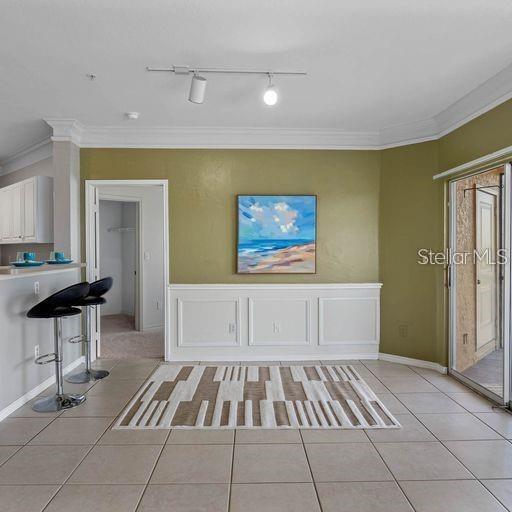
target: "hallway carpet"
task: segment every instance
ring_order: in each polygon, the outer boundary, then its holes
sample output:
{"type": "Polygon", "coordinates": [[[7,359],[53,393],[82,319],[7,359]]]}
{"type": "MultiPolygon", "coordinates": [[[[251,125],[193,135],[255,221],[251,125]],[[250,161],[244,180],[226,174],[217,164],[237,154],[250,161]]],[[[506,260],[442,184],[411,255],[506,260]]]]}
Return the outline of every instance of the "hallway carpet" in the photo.
{"type": "Polygon", "coordinates": [[[164,354],[164,334],[163,327],[161,330],[144,332],[134,330],[134,317],[126,315],[106,315],[101,317],[101,359],[129,359],[152,358],[163,358],[164,354]]]}

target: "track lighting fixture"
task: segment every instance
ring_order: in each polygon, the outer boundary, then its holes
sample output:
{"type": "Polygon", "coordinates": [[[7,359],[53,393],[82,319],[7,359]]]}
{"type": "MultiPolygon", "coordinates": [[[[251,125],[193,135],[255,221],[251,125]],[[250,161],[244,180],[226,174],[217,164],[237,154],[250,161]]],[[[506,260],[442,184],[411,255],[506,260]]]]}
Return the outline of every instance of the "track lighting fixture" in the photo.
{"type": "Polygon", "coordinates": [[[204,103],[205,91],[207,82],[206,78],[201,76],[196,73],[195,72],[192,78],[189,95],[189,101],[193,103],[200,104],[204,103]]]}
{"type": "Polygon", "coordinates": [[[278,93],[273,83],[272,82],[272,74],[269,73],[268,76],[269,82],[267,87],[263,95],[263,100],[265,104],[269,106],[275,106],[278,100],[278,93]]]}
{"type": "Polygon", "coordinates": [[[266,75],[269,81],[268,85],[263,95],[263,100],[266,105],[273,106],[277,104],[278,100],[278,93],[272,81],[275,75],[304,76],[308,73],[304,71],[281,71],[259,70],[230,69],[216,68],[192,68],[188,66],[178,66],[174,65],[170,67],[147,67],[146,70],[150,72],[169,72],[178,75],[188,75],[192,73],[192,77],[188,101],[201,105],[204,101],[207,80],[199,74],[213,73],[218,74],[237,74],[266,75]]]}

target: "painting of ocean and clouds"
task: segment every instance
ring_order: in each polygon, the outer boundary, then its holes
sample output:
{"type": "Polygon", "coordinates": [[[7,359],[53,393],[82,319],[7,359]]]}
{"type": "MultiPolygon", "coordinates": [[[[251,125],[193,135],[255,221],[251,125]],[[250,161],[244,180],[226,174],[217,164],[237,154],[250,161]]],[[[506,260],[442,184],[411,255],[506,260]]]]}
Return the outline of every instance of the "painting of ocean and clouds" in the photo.
{"type": "Polygon", "coordinates": [[[237,267],[238,273],[316,273],[316,195],[238,195],[238,244],[237,267]]]}

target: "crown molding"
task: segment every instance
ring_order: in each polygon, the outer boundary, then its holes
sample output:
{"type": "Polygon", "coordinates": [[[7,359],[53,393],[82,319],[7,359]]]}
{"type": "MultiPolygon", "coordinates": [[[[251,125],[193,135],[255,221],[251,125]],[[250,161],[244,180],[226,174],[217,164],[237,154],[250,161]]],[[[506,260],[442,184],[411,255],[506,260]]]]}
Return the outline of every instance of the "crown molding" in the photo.
{"type": "Polygon", "coordinates": [[[74,119],[48,118],[44,120],[53,128],[52,141],[70,141],[83,148],[200,148],[253,149],[307,149],[330,150],[380,150],[438,139],[504,102],[512,98],[512,64],[511,64],[441,112],[431,118],[386,127],[378,131],[356,131],[278,128],[210,127],[164,127],[124,126],[86,126],[74,119]]]}
{"type": "Polygon", "coordinates": [[[53,133],[51,139],[54,142],[72,142],[79,146],[84,132],[84,125],[75,119],[57,118],[45,118],[44,120],[52,129],[53,133]]]}
{"type": "Polygon", "coordinates": [[[512,63],[491,78],[484,82],[444,110],[436,115],[434,119],[438,126],[438,138],[439,138],[453,131],[474,119],[512,98],[512,63]]]}
{"type": "Polygon", "coordinates": [[[42,160],[52,157],[53,148],[51,139],[48,137],[7,157],[0,162],[0,176],[8,174],[36,163],[42,160]]]}
{"type": "Polygon", "coordinates": [[[428,119],[386,127],[380,131],[379,149],[386,149],[423,142],[434,140],[438,139],[438,126],[436,121],[432,118],[428,119]]]}
{"type": "Polygon", "coordinates": [[[306,130],[286,128],[244,128],[232,127],[226,128],[204,127],[129,127],[92,127],[86,127],[80,142],[80,147],[99,148],[136,148],[140,147],[149,148],[196,148],[257,149],[330,149],[334,150],[367,149],[376,149],[379,145],[379,132],[346,132],[335,130],[306,130]]]}

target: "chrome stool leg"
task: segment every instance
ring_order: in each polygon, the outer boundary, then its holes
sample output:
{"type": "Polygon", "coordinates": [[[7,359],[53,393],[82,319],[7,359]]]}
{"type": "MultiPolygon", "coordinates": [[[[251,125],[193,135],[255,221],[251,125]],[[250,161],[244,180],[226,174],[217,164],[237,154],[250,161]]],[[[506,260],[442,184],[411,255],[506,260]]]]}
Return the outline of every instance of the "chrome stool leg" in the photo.
{"type": "Polygon", "coordinates": [[[86,400],[85,396],[77,394],[65,394],[63,388],[63,376],[62,367],[63,363],[62,356],[62,318],[54,318],[54,348],[55,352],[52,354],[47,354],[36,359],[36,364],[46,364],[51,362],[55,362],[56,387],[56,394],[52,396],[46,396],[40,398],[34,402],[32,409],[37,412],[53,412],[78,406],[86,400]]]}
{"type": "Polygon", "coordinates": [[[85,346],[85,370],[75,374],[66,377],[66,381],[72,383],[85,383],[96,380],[102,379],[109,375],[109,372],[105,370],[96,370],[91,368],[91,350],[90,346],[91,334],[91,308],[95,306],[85,306],[86,314],[86,334],[83,341],[85,346]]]}

